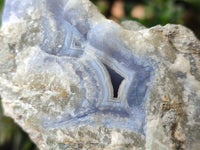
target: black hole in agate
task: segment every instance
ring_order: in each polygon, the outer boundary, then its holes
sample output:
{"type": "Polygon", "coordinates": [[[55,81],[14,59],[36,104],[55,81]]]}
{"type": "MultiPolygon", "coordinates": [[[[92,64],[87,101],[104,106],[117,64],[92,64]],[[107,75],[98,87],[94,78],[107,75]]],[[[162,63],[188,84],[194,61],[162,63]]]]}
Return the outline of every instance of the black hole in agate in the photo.
{"type": "Polygon", "coordinates": [[[104,64],[104,65],[106,68],[110,76],[112,85],[113,87],[113,98],[118,98],[118,93],[119,87],[121,83],[124,79],[124,78],[108,66],[109,65],[104,64]]]}

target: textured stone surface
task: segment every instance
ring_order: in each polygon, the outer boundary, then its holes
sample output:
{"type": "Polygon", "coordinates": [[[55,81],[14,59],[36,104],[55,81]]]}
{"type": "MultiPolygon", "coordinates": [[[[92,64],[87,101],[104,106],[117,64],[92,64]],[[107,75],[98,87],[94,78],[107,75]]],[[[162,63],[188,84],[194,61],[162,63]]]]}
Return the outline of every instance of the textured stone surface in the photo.
{"type": "Polygon", "coordinates": [[[142,149],[160,150],[183,149],[198,150],[200,141],[200,42],[189,29],[179,25],[156,26],[148,29],[135,22],[123,22],[121,26],[103,17],[92,3],[87,0],[7,0],[3,17],[3,25],[0,31],[0,90],[5,114],[11,117],[26,131],[41,150],[54,149],[58,150],[71,149],[142,149]]]}

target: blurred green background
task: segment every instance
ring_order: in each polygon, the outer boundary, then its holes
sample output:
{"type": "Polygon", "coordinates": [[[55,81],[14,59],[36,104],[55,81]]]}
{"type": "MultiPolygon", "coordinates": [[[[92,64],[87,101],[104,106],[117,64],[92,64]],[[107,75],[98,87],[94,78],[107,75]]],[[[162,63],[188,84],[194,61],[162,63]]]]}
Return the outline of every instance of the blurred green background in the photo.
{"type": "Polygon", "coordinates": [[[181,24],[193,30],[197,37],[200,38],[200,0],[91,0],[92,2],[96,4],[102,13],[108,18],[115,20],[116,22],[120,22],[124,20],[136,20],[141,23],[145,26],[147,27],[151,27],[159,24],[164,25],[168,23],[179,24],[181,24]]]}
{"type": "MultiPolygon", "coordinates": [[[[197,37],[200,38],[200,0],[91,0],[107,18],[111,19],[119,23],[125,20],[136,20],[148,27],[154,26],[158,24],[164,25],[168,23],[180,24],[184,25],[194,31],[197,37]]],[[[16,125],[13,120],[4,116],[3,115],[1,104],[1,99],[0,101],[0,150],[37,150],[36,146],[29,139],[27,134],[23,132],[21,128],[16,125]]],[[[0,17],[3,10],[4,0],[0,0],[0,17]]]]}

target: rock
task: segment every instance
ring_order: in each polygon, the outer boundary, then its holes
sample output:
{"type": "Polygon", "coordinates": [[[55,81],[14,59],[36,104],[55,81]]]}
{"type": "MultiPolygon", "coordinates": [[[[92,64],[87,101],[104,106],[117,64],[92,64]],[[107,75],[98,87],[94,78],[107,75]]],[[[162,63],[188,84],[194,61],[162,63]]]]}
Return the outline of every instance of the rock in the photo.
{"type": "Polygon", "coordinates": [[[136,31],[146,29],[146,27],[145,27],[141,24],[136,21],[123,21],[121,24],[124,29],[136,31]]]}
{"type": "Polygon", "coordinates": [[[7,0],[5,6],[3,17],[3,25],[0,31],[0,91],[5,115],[12,117],[28,134],[41,150],[47,150],[54,149],[58,150],[73,149],[124,149],[149,150],[172,149],[179,150],[183,149],[198,150],[200,141],[200,72],[199,41],[189,29],[179,25],[156,26],[148,29],[133,22],[125,22],[121,26],[102,16],[94,5],[87,0],[23,0],[7,0]]]}

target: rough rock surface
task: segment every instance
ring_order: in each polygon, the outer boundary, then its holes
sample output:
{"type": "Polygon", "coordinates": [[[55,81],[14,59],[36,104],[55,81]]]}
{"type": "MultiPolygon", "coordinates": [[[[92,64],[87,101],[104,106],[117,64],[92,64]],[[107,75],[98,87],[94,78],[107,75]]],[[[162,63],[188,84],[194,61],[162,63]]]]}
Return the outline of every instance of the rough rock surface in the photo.
{"type": "Polygon", "coordinates": [[[148,29],[135,22],[124,22],[120,25],[104,18],[93,4],[87,0],[6,0],[3,18],[3,24],[0,31],[0,89],[5,115],[12,117],[29,135],[41,150],[56,150],[85,149],[94,150],[102,149],[153,150],[198,150],[200,146],[200,42],[189,29],[179,25],[156,26],[148,29]]]}

